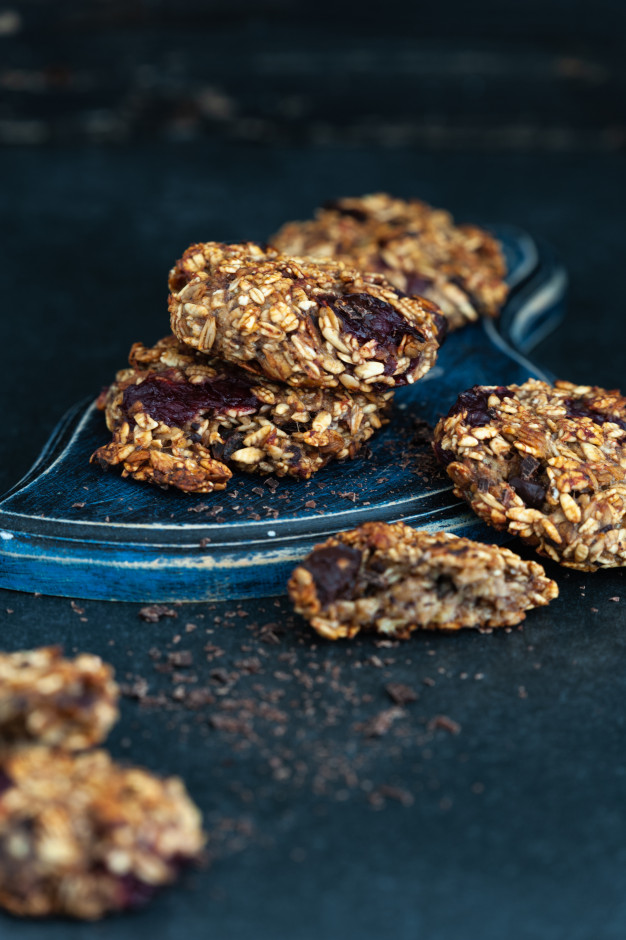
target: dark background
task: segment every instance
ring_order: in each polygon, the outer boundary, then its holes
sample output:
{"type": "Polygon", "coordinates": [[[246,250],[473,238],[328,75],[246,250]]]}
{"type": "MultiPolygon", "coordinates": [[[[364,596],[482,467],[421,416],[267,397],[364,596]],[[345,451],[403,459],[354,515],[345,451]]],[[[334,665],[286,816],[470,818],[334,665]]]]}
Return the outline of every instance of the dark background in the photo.
{"type": "MultiPolygon", "coordinates": [[[[576,3],[557,0],[361,6],[327,2],[50,2],[30,0],[0,10],[0,216],[2,236],[3,366],[0,489],[6,489],[29,467],[63,410],[109,381],[135,339],[151,342],[167,332],[166,277],[170,264],[195,239],[263,239],[288,218],[304,217],[325,198],[383,189],[446,206],[461,220],[514,223],[555,246],[571,276],[567,321],[533,353],[536,361],[566,379],[624,388],[624,230],[626,150],[625,5],[619,2],[576,3]]],[[[373,642],[318,647],[284,604],[191,606],[153,626],[139,620],[137,605],[84,602],[80,613],[65,600],[2,593],[0,611],[6,649],[58,640],[105,654],[130,686],[142,675],[158,702],[141,706],[129,696],[111,748],[162,772],[180,772],[203,810],[212,834],[212,866],[165,895],[147,913],[97,926],[0,924],[1,937],[130,937],[143,930],[153,938],[204,937],[214,930],[229,938],[373,937],[392,932],[399,938],[622,938],[626,932],[624,702],[626,664],[623,572],[580,575],[548,566],[561,585],[561,600],[510,635],[418,638],[405,646],[379,649],[373,642]],[[213,689],[216,707],[193,712],[175,689],[193,685],[154,669],[147,648],[194,653],[193,675],[213,689]],[[355,728],[392,705],[384,685],[404,681],[421,693],[381,738],[355,728]],[[237,682],[210,677],[216,666],[235,673],[247,657],[261,664],[237,682]],[[212,727],[211,716],[232,700],[237,726],[212,727]],[[284,688],[284,720],[258,708],[284,688]],[[432,722],[441,713],[461,724],[457,735],[432,722]],[[223,651],[207,663],[207,639],[223,651]]]]}

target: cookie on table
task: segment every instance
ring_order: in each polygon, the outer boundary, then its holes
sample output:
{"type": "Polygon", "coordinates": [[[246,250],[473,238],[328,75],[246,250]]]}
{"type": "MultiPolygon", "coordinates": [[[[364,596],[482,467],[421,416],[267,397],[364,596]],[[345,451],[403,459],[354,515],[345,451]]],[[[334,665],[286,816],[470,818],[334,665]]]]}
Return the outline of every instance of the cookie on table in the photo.
{"type": "Polygon", "coordinates": [[[182,864],[197,858],[205,843],[200,814],[178,777],[159,779],[143,769],[117,766],[105,751],[97,750],[77,755],[40,746],[34,746],[5,753],[0,761],[0,905],[15,915],[36,917],[58,915],[95,920],[110,912],[141,906],[162,886],[174,881],[182,864]]]}
{"type": "Polygon", "coordinates": [[[503,252],[497,240],[487,232],[473,225],[456,225],[448,212],[433,208],[421,201],[396,199],[382,192],[357,198],[344,198],[329,203],[316,211],[314,219],[302,222],[289,222],[270,240],[273,246],[285,254],[309,256],[317,260],[338,259],[354,265],[364,271],[380,271],[398,289],[410,295],[418,294],[438,304],[452,331],[483,316],[496,317],[507,297],[506,268],[503,252]]]}
{"type": "Polygon", "coordinates": [[[190,247],[170,274],[170,299],[171,329],[178,339],[196,350],[219,357],[252,372],[294,386],[337,388],[367,392],[374,388],[391,388],[415,382],[433,366],[446,324],[437,307],[425,299],[405,297],[379,274],[365,274],[339,261],[321,261],[288,257],[247,244],[229,245],[211,242],[190,247]],[[190,266],[198,271],[191,277],[190,266]]]}
{"type": "Polygon", "coordinates": [[[351,458],[385,421],[392,390],[349,393],[348,389],[296,388],[277,384],[205,356],[170,336],[151,347],[135,344],[130,353],[130,368],[119,372],[111,388],[99,399],[114,440],[97,450],[91,459],[104,467],[121,465],[123,475],[162,486],[172,486],[188,492],[203,493],[224,489],[234,469],[307,479],[333,459],[351,458]]]}
{"type": "Polygon", "coordinates": [[[477,386],[461,394],[446,418],[439,421],[434,434],[434,449],[455,485],[455,493],[466,500],[481,518],[496,528],[518,535],[542,554],[565,566],[590,571],[603,567],[626,566],[626,399],[618,392],[560,381],[553,386],[533,378],[520,386],[477,386]]]}
{"type": "Polygon", "coordinates": [[[83,653],[72,659],[64,658],[60,647],[45,647],[39,649],[0,654],[0,746],[37,742],[72,750],[84,749],[104,740],[118,716],[118,688],[113,678],[113,670],[97,656],[83,653]]]}
{"type": "Polygon", "coordinates": [[[466,627],[482,629],[515,625],[525,618],[525,611],[548,603],[558,595],[557,583],[547,578],[541,564],[524,560],[508,549],[479,543],[447,533],[431,534],[413,529],[401,522],[390,524],[371,522],[331,538],[319,546],[295,569],[288,584],[288,590],[297,612],[306,618],[319,634],[329,639],[352,637],[362,630],[403,639],[419,629],[454,631],[466,627]]]}

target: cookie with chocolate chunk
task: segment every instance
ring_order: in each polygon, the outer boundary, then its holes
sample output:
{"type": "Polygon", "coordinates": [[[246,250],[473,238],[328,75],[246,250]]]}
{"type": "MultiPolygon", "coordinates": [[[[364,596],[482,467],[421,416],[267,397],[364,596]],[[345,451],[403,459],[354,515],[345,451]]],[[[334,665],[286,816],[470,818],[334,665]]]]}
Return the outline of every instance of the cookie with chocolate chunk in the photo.
{"type": "Polygon", "coordinates": [[[523,560],[508,549],[479,543],[447,533],[429,533],[413,529],[403,523],[388,524],[373,522],[337,535],[316,548],[293,572],[288,587],[295,609],[307,619],[318,633],[329,639],[352,637],[362,630],[404,639],[418,629],[453,631],[466,627],[481,629],[513,625],[524,619],[526,610],[547,604],[558,595],[558,588],[537,562],[523,560]]]}
{"type": "Polygon", "coordinates": [[[446,318],[450,329],[456,329],[483,316],[492,317],[497,315],[507,296],[505,259],[500,245],[492,235],[474,225],[456,225],[449,213],[417,200],[400,200],[382,192],[357,198],[343,198],[327,204],[316,212],[313,220],[286,223],[271,240],[273,247],[287,254],[309,256],[317,260],[338,259],[367,271],[381,272],[396,288],[410,295],[420,295],[436,303],[446,318]]]}
{"type": "Polygon", "coordinates": [[[339,261],[319,261],[289,257],[246,244],[232,245],[212,242],[191,246],[170,274],[170,309],[172,330],[179,340],[197,351],[218,357],[246,370],[295,387],[342,388],[364,392],[414,383],[432,367],[445,332],[445,321],[437,307],[426,299],[408,297],[390,284],[382,275],[363,273],[339,261]]]}
{"type": "Polygon", "coordinates": [[[553,386],[533,378],[520,386],[477,386],[461,394],[446,418],[439,421],[434,434],[434,449],[455,485],[455,490],[485,522],[521,537],[540,553],[565,566],[590,571],[603,567],[626,566],[626,399],[618,392],[560,381],[553,386]]]}
{"type": "Polygon", "coordinates": [[[162,886],[174,881],[182,865],[198,857],[205,843],[200,814],[178,778],[161,779],[142,769],[116,765],[105,751],[97,750],[77,755],[40,746],[33,746],[2,754],[0,761],[0,905],[15,915],[37,917],[55,915],[94,920],[110,912],[142,906],[162,886]]]}
{"type": "Polygon", "coordinates": [[[366,394],[345,389],[297,388],[278,384],[208,357],[169,336],[150,348],[136,343],[130,353],[130,368],[120,371],[112,385],[99,401],[114,439],[97,450],[91,459],[105,468],[120,465],[124,476],[189,492],[204,493],[225,489],[233,469],[307,479],[333,459],[351,458],[384,422],[393,391],[386,388],[366,394]]]}

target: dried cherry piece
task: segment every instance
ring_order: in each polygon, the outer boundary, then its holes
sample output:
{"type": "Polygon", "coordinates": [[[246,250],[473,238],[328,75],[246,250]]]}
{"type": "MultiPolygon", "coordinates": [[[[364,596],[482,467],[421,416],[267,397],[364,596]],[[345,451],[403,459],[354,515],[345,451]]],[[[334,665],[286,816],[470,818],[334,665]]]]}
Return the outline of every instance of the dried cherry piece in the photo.
{"type": "Polygon", "coordinates": [[[306,561],[301,564],[312,576],[320,603],[325,606],[337,600],[349,597],[353,590],[361,563],[362,553],[358,550],[346,545],[339,544],[334,546],[321,547],[313,551],[306,561]]]}
{"type": "Polygon", "coordinates": [[[140,908],[149,903],[158,891],[158,886],[152,885],[142,881],[133,874],[129,873],[118,878],[118,883],[121,894],[121,906],[126,909],[131,909],[140,908]]]}
{"type": "Polygon", "coordinates": [[[433,283],[432,279],[414,273],[406,276],[405,293],[409,296],[422,296],[426,290],[431,287],[433,283]]]}
{"type": "Polygon", "coordinates": [[[11,779],[3,768],[0,768],[0,798],[7,790],[11,789],[15,785],[13,780],[11,779]]]}
{"type": "Polygon", "coordinates": [[[472,427],[484,426],[496,418],[496,411],[488,406],[488,400],[491,395],[495,395],[502,400],[507,397],[511,397],[511,390],[507,387],[500,386],[493,388],[487,388],[476,385],[460,394],[448,414],[448,418],[465,410],[466,414],[465,423],[472,427]]]}
{"type": "Polygon", "coordinates": [[[434,442],[432,446],[436,456],[441,463],[446,466],[453,462],[455,458],[454,454],[450,451],[444,450],[438,442],[434,442]]]}
{"type": "Polygon", "coordinates": [[[319,299],[320,303],[325,304],[332,309],[342,322],[346,330],[358,338],[361,343],[365,343],[374,338],[381,346],[399,345],[404,335],[409,335],[421,342],[426,338],[418,329],[414,327],[389,303],[366,293],[354,293],[340,297],[333,295],[322,295],[319,299]]]}
{"type": "Polygon", "coordinates": [[[123,395],[122,407],[127,413],[135,402],[140,401],[145,411],[156,420],[161,421],[170,426],[182,426],[200,412],[222,412],[230,409],[244,412],[252,412],[258,409],[258,400],[251,389],[249,380],[243,376],[226,373],[198,384],[191,383],[186,379],[174,378],[173,371],[151,374],[141,383],[127,387],[123,395]]]}
{"type": "Polygon", "coordinates": [[[448,321],[446,317],[439,313],[433,311],[432,315],[437,331],[437,341],[439,346],[441,347],[448,334],[448,321]]]}
{"type": "Polygon", "coordinates": [[[626,431],[626,420],[620,418],[611,414],[604,414],[591,408],[587,404],[576,399],[569,398],[564,401],[567,410],[566,417],[574,419],[582,417],[586,417],[599,424],[611,422],[616,424],[626,431]]]}

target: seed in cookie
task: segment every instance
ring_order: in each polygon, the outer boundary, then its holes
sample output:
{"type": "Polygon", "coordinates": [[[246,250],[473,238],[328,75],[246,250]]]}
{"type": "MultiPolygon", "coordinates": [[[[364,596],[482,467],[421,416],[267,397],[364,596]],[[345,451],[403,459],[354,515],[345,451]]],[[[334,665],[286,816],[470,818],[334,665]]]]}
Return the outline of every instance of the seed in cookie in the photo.
{"type": "Polygon", "coordinates": [[[404,639],[418,629],[453,631],[466,627],[481,629],[515,625],[525,618],[525,611],[548,603],[558,595],[557,583],[547,578],[541,564],[524,560],[508,549],[479,543],[447,533],[429,533],[416,530],[400,522],[392,524],[373,522],[339,534],[320,545],[294,570],[287,588],[297,612],[303,615],[319,634],[329,639],[352,637],[362,630],[404,639]]]}
{"type": "Polygon", "coordinates": [[[0,746],[37,742],[76,751],[103,741],[118,716],[118,688],[113,679],[113,670],[97,656],[84,653],[72,659],[64,658],[59,647],[45,647],[39,649],[0,654],[0,746]]]}
{"type": "Polygon", "coordinates": [[[32,746],[3,753],[0,763],[0,905],[15,915],[37,917],[55,915],[94,920],[108,913],[144,905],[160,887],[174,881],[182,865],[198,857],[205,843],[200,814],[178,778],[159,779],[143,769],[115,765],[107,753],[99,749],[77,755],[41,746],[32,746]]]}
{"type": "Polygon", "coordinates": [[[538,552],[567,567],[591,571],[601,567],[626,566],[626,399],[618,392],[560,381],[553,386],[533,378],[518,386],[477,386],[462,393],[446,417],[435,427],[434,450],[455,484],[455,494],[465,499],[482,519],[499,529],[506,529],[535,547],[538,552]]]}
{"type": "Polygon", "coordinates": [[[178,339],[197,350],[231,362],[249,371],[294,386],[335,388],[343,386],[350,391],[390,388],[413,383],[431,369],[444,335],[445,319],[431,301],[401,293],[380,274],[362,272],[340,261],[288,257],[247,244],[229,245],[211,242],[190,246],[170,274],[170,309],[172,330],[178,339]]]}
{"type": "Polygon", "coordinates": [[[410,295],[421,295],[436,303],[446,318],[451,330],[484,316],[492,317],[497,315],[507,296],[505,261],[500,245],[489,233],[473,225],[455,225],[451,215],[417,200],[401,200],[382,193],[357,198],[344,198],[328,203],[316,211],[314,219],[302,222],[288,222],[271,240],[272,246],[285,254],[343,261],[365,271],[381,272],[398,289],[410,295]]]}
{"type": "Polygon", "coordinates": [[[365,441],[386,422],[386,413],[394,391],[388,389],[350,392],[346,389],[300,388],[281,385],[207,357],[170,336],[150,348],[136,343],[130,352],[130,368],[119,372],[112,386],[99,401],[114,439],[95,453],[91,459],[104,467],[121,465],[123,475],[163,486],[172,486],[188,492],[203,493],[225,489],[233,469],[307,479],[333,459],[354,458],[365,441]]]}

